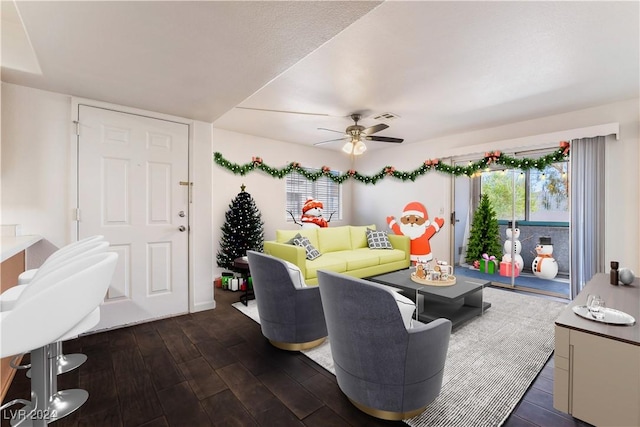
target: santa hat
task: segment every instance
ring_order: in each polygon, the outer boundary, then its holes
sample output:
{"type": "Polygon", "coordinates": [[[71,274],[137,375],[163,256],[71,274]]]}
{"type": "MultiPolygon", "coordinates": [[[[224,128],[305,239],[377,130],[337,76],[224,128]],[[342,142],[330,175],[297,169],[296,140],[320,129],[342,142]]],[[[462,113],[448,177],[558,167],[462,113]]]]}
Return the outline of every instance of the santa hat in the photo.
{"type": "Polygon", "coordinates": [[[317,200],[313,199],[308,199],[304,204],[302,208],[302,213],[305,213],[310,210],[316,208],[323,209],[323,203],[317,200]]]}
{"type": "Polygon", "coordinates": [[[407,216],[414,215],[426,219],[428,219],[427,209],[419,202],[411,202],[406,205],[403,211],[403,216],[407,216]]]}

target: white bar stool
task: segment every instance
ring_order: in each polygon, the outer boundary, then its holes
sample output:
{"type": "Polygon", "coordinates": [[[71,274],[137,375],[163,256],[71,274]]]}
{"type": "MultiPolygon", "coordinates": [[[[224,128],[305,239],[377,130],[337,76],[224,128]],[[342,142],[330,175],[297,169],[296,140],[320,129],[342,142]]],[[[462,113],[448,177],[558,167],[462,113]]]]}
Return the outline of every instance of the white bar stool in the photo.
{"type": "Polygon", "coordinates": [[[95,245],[100,243],[104,240],[104,236],[98,235],[70,244],[56,251],[46,259],[40,268],[28,270],[22,273],[19,277],[17,285],[0,294],[0,311],[6,311],[11,309],[13,305],[24,289],[38,274],[42,274],[58,267],[77,255],[81,255],[84,251],[92,249],[95,245]]]}
{"type": "MultiPolygon", "coordinates": [[[[58,391],[56,376],[51,367],[55,362],[50,362],[48,356],[49,343],[72,338],[96,325],[100,317],[99,306],[103,300],[114,273],[118,256],[114,253],[104,253],[86,257],[82,257],[55,270],[38,277],[25,289],[16,302],[12,310],[0,313],[0,358],[31,351],[32,366],[31,401],[20,411],[28,417],[17,417],[11,420],[11,425],[42,427],[71,413],[79,408],[88,399],[88,392],[78,389],[58,391]]],[[[19,399],[3,406],[26,402],[19,399]]]]}
{"type": "Polygon", "coordinates": [[[94,235],[71,243],[57,250],[47,258],[39,269],[30,269],[23,272],[19,275],[17,286],[28,284],[34,278],[38,271],[48,263],[55,262],[57,258],[65,255],[68,251],[72,251],[78,247],[87,244],[104,240],[104,236],[100,235],[94,235]]]}
{"type": "MultiPolygon", "coordinates": [[[[80,257],[87,257],[96,254],[106,252],[109,246],[108,242],[102,240],[103,236],[95,236],[95,237],[80,244],[72,247],[67,246],[61,255],[57,252],[47,259],[41,268],[37,269],[34,279],[63,267],[67,264],[76,260],[80,257]],[[54,260],[50,260],[53,256],[54,260]]],[[[57,354],[57,366],[56,370],[57,374],[65,373],[73,370],[82,365],[87,359],[86,355],[82,354],[71,354],[65,355],[62,350],[62,342],[57,342],[55,351],[57,354]]],[[[22,293],[29,285],[16,285],[0,295],[0,310],[4,312],[12,309],[15,303],[22,293]]],[[[16,369],[28,369],[30,365],[17,365],[12,361],[11,366],[16,369]]],[[[31,371],[26,372],[27,377],[31,378],[31,371]]]]}

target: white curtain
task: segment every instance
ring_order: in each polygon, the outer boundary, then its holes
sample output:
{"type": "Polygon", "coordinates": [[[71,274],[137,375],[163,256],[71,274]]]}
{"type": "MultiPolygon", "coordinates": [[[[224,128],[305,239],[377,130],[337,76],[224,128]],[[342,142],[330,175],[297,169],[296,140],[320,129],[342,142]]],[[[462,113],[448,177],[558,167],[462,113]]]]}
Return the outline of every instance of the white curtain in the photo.
{"type": "Polygon", "coordinates": [[[576,296],[596,272],[604,272],[604,208],[605,136],[579,139],[571,142],[570,162],[571,202],[570,242],[571,246],[571,264],[570,275],[572,300],[576,296]]]}

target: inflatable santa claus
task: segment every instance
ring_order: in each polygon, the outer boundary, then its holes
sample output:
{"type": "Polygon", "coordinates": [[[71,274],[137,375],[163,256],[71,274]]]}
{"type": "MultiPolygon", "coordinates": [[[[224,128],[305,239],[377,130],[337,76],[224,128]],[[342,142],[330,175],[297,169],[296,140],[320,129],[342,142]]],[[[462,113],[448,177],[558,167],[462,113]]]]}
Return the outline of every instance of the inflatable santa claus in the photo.
{"type": "Polygon", "coordinates": [[[440,218],[435,218],[433,222],[430,222],[426,208],[420,202],[411,202],[404,207],[399,225],[395,220],[394,216],[387,217],[387,222],[389,226],[395,234],[408,236],[411,240],[411,260],[415,262],[427,262],[433,259],[430,244],[430,240],[441,228],[444,224],[444,219],[440,218]]]}

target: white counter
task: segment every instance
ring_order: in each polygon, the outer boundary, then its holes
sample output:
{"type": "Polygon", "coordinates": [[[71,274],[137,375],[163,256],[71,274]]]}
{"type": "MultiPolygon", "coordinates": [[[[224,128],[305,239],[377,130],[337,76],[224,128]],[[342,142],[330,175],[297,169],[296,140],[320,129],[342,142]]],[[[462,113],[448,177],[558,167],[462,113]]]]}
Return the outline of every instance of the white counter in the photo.
{"type": "Polygon", "coordinates": [[[42,240],[42,237],[38,235],[29,235],[25,236],[1,236],[0,240],[1,252],[1,258],[0,262],[3,262],[8,259],[22,251],[25,250],[34,244],[42,240]]]}

